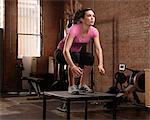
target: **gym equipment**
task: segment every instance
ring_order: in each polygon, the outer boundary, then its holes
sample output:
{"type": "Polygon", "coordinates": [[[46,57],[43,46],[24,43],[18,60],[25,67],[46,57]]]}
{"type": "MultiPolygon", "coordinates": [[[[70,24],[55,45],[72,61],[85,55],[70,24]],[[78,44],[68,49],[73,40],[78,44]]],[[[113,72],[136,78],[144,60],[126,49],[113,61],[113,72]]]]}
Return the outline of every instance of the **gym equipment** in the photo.
{"type": "Polygon", "coordinates": [[[62,101],[66,104],[66,108],[67,120],[70,120],[71,114],[70,116],[71,106],[71,102],[76,101],[83,101],[84,107],[84,119],[87,120],[88,118],[88,102],[90,102],[92,100],[104,101],[104,100],[108,101],[112,101],[113,106],[112,109],[112,119],[115,120],[116,118],[116,97],[115,95],[101,92],[89,93],[87,93],[83,95],[72,95],[70,94],[66,91],[52,91],[48,92],[44,92],[43,97],[43,120],[46,120],[46,112],[47,102],[47,98],[54,99],[58,99],[62,101]]]}
{"type": "Polygon", "coordinates": [[[125,70],[131,71],[131,74],[129,75],[129,79],[127,79],[127,83],[128,83],[125,89],[124,88],[125,93],[130,93],[128,92],[132,93],[133,97],[135,101],[134,100],[135,104],[141,104],[141,102],[137,94],[137,92],[145,92],[145,75],[144,71],[140,70],[136,70],[129,68],[125,67],[125,70]]]}
{"type": "Polygon", "coordinates": [[[67,69],[68,71],[68,66],[66,64],[58,63],[56,60],[55,67],[56,67],[55,70],[56,68],[55,72],[56,76],[55,74],[55,80],[51,86],[51,90],[59,91],[63,91],[68,89],[68,73],[67,69]]]}
{"type": "MultiPolygon", "coordinates": [[[[122,74],[126,71],[124,70],[127,70],[131,72],[131,73],[128,78],[126,76],[126,81],[124,79],[123,84],[125,82],[127,81],[128,85],[127,83],[126,89],[129,85],[133,85],[135,87],[135,91],[141,92],[145,92],[145,75],[144,70],[136,70],[129,68],[127,68],[125,64],[120,64],[119,66],[119,70],[124,72],[122,74]]],[[[119,82],[121,82],[123,79],[121,78],[119,82]]]]}
{"type": "MultiPolygon", "coordinates": [[[[137,105],[143,106],[143,105],[140,100],[137,94],[137,92],[143,92],[141,93],[145,92],[145,75],[144,70],[136,70],[129,68],[128,69],[126,64],[119,64],[119,69],[117,73],[116,71],[115,78],[115,82],[114,86],[110,87],[108,91],[106,92],[109,93],[116,94],[117,100],[117,104],[121,104],[121,102],[125,102],[129,101],[127,99],[130,94],[134,95],[133,96],[134,104],[137,105]],[[130,73],[129,75],[125,74],[125,71],[129,71],[130,73]],[[120,84],[120,88],[119,86],[120,84]]],[[[111,108],[112,106],[112,104],[110,103],[106,103],[104,106],[104,107],[111,108]]]]}

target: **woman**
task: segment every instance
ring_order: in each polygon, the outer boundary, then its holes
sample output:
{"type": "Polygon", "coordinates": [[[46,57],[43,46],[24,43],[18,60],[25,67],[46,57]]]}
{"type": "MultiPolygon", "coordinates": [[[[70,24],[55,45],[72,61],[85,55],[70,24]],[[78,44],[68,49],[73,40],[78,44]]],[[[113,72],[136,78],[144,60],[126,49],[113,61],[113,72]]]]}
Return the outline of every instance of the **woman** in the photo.
{"type": "Polygon", "coordinates": [[[69,68],[69,83],[68,92],[72,94],[78,94],[79,89],[80,90],[84,90],[87,92],[92,92],[92,90],[86,85],[87,77],[89,73],[89,67],[90,69],[94,62],[94,58],[92,54],[88,53],[82,53],[81,51],[81,47],[82,49],[83,45],[89,43],[92,37],[93,38],[96,50],[96,54],[98,59],[98,69],[101,74],[105,74],[105,71],[103,65],[103,57],[101,45],[100,46],[99,34],[98,30],[94,27],[93,26],[95,23],[95,12],[90,8],[85,8],[87,9],[80,10],[76,12],[74,20],[74,25],[73,25],[69,28],[67,36],[62,40],[60,42],[58,45],[56,53],[56,58],[58,62],[65,63],[65,62],[68,64],[69,68]],[[75,78],[80,78],[80,83],[78,87],[75,84],[75,78]]]}

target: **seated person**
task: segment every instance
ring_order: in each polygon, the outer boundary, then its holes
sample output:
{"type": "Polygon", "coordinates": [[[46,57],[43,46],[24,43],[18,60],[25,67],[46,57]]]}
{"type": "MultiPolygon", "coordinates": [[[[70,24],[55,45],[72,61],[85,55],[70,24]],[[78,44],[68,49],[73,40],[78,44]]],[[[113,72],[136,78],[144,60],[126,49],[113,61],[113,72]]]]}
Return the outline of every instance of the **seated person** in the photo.
{"type": "Polygon", "coordinates": [[[91,70],[92,66],[94,62],[94,58],[92,54],[90,53],[82,53],[81,51],[81,47],[82,49],[83,45],[89,43],[92,38],[93,38],[95,46],[97,58],[98,58],[98,69],[101,74],[105,74],[105,71],[103,65],[103,57],[101,45],[100,46],[99,34],[98,29],[93,26],[95,23],[95,13],[91,8],[87,8],[87,9],[80,10],[76,12],[74,20],[74,25],[73,25],[70,27],[66,36],[63,40],[60,41],[55,52],[55,55],[58,62],[68,64],[69,83],[68,92],[72,94],[77,94],[79,90],[83,90],[83,89],[87,92],[92,92],[92,91],[88,86],[86,83],[88,74],[91,70]],[[76,86],[75,81],[76,77],[80,79],[80,83],[78,87],[76,86]]]}

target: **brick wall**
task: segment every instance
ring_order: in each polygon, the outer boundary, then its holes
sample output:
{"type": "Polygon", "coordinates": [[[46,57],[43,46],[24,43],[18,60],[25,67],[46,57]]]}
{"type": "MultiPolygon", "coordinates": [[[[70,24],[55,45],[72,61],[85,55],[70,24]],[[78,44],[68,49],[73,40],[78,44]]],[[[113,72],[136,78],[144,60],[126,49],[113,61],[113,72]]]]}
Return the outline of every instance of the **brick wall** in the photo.
{"type": "Polygon", "coordinates": [[[149,45],[149,41],[150,23],[150,16],[143,16],[141,17],[130,18],[119,21],[119,25],[118,23],[119,29],[118,27],[119,31],[118,37],[119,41],[118,43],[119,45],[119,50],[118,48],[119,54],[119,62],[123,63],[127,63],[128,66],[137,69],[144,69],[148,67],[149,67],[149,62],[148,57],[149,59],[148,52],[150,46],[149,45]]]}
{"type": "MultiPolygon", "coordinates": [[[[112,85],[113,77],[114,76],[109,76],[110,72],[116,72],[118,68],[118,64],[121,63],[126,63],[129,68],[140,69],[142,70],[150,67],[150,52],[149,54],[150,45],[149,41],[150,39],[149,34],[150,36],[150,19],[149,15],[150,7],[150,1],[146,0],[99,0],[95,1],[85,2],[81,1],[83,5],[84,8],[89,7],[93,8],[95,10],[96,14],[96,20],[97,24],[95,25],[99,26],[98,24],[114,19],[115,21],[114,28],[114,34],[113,32],[114,38],[113,43],[112,43],[114,47],[114,57],[112,58],[107,58],[108,54],[104,48],[104,60],[105,64],[104,64],[108,73],[106,75],[107,77],[102,76],[98,73],[96,69],[95,68],[94,75],[95,86],[96,90],[98,90],[107,91],[110,86],[112,85]],[[111,63],[112,59],[114,60],[113,69],[114,70],[107,70],[113,68],[108,68],[107,63],[111,63]]],[[[103,41],[107,39],[107,36],[103,36],[102,47],[106,47],[108,51],[111,51],[109,47],[111,45],[103,45],[103,41]]],[[[104,30],[108,28],[107,24],[105,29],[105,27],[103,27],[104,30]]]]}

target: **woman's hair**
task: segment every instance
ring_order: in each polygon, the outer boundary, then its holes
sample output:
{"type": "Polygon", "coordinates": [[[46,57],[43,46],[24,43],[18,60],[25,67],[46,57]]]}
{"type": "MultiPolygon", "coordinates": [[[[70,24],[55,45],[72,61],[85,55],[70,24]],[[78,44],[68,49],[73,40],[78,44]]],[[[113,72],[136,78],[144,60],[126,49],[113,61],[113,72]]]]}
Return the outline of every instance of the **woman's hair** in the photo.
{"type": "Polygon", "coordinates": [[[94,10],[90,8],[84,8],[86,9],[79,10],[75,13],[74,20],[74,24],[76,24],[82,21],[79,20],[82,18],[84,18],[86,12],[90,10],[92,10],[94,13],[95,14],[94,10]]]}

